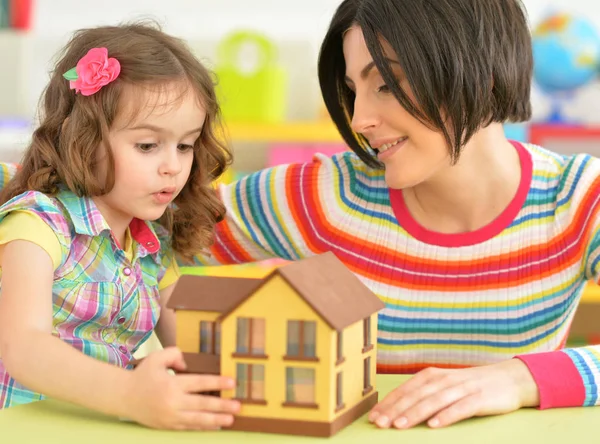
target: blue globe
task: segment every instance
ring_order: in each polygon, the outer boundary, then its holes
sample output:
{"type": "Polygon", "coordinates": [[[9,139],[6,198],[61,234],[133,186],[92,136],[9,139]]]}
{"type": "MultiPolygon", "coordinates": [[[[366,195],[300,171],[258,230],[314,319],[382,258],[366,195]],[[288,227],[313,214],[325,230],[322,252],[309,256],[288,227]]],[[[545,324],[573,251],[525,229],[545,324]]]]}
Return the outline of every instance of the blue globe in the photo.
{"type": "Polygon", "coordinates": [[[548,17],[533,30],[534,78],[539,86],[548,93],[563,92],[570,92],[586,84],[594,79],[598,72],[600,65],[600,37],[597,30],[591,23],[584,19],[566,14],[559,14],[548,17]]]}

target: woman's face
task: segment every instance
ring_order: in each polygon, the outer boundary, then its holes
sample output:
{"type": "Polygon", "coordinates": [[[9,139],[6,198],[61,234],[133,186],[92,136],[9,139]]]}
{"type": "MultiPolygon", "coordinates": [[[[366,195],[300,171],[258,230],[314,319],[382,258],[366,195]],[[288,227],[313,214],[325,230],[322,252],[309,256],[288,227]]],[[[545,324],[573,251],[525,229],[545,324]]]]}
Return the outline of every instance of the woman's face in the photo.
{"type": "MultiPolygon", "coordinates": [[[[355,94],[354,112],[351,124],[353,130],[362,135],[369,141],[371,147],[377,150],[379,159],[385,166],[385,181],[390,188],[400,189],[413,187],[427,180],[451,165],[451,159],[446,141],[441,133],[426,126],[404,109],[387,86],[378,70],[368,49],[361,28],[353,25],[345,34],[343,48],[346,65],[346,83],[355,94]]],[[[412,101],[417,103],[396,56],[387,42],[382,42],[384,53],[400,86],[412,101]]]]}

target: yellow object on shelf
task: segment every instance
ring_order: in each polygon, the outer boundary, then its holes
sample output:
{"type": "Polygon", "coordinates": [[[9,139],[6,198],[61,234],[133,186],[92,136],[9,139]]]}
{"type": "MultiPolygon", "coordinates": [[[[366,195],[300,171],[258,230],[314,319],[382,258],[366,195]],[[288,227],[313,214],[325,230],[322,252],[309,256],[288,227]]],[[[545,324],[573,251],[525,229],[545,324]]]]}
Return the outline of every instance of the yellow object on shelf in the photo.
{"type": "Polygon", "coordinates": [[[276,266],[263,266],[256,264],[245,264],[243,265],[209,266],[201,267],[182,267],[181,270],[182,274],[189,275],[209,276],[220,277],[251,278],[260,279],[266,277],[276,266]]]}
{"type": "Polygon", "coordinates": [[[594,282],[590,281],[587,285],[583,293],[581,301],[582,303],[595,304],[600,304],[600,286],[594,282]]]}
{"type": "Polygon", "coordinates": [[[216,185],[222,184],[226,185],[231,183],[235,181],[236,177],[236,174],[234,170],[230,167],[229,166],[223,173],[215,182],[216,185]]]}
{"type": "Polygon", "coordinates": [[[202,276],[226,277],[245,278],[252,278],[261,279],[265,277],[276,268],[289,262],[282,259],[275,259],[275,258],[257,262],[242,264],[211,266],[203,266],[181,267],[182,274],[202,276]]]}
{"type": "Polygon", "coordinates": [[[259,142],[341,142],[342,139],[333,123],[325,121],[326,122],[305,122],[274,124],[262,123],[234,123],[226,124],[226,133],[230,139],[236,141],[259,142]]]}

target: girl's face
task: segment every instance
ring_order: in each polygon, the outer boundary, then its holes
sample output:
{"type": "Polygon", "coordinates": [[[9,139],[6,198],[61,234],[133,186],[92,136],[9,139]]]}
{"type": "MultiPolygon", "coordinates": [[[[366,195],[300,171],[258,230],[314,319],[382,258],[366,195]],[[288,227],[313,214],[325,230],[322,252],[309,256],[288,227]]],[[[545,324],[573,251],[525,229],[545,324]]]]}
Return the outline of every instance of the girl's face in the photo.
{"type": "MultiPolygon", "coordinates": [[[[140,89],[125,91],[121,101],[123,105],[110,131],[109,140],[115,162],[115,183],[111,191],[105,195],[94,198],[108,222],[124,223],[128,224],[133,217],[143,220],[155,220],[161,217],[168,206],[182,190],[188,180],[194,160],[193,147],[200,135],[207,114],[190,87],[182,94],[181,84],[173,84],[160,94],[150,91],[144,92],[148,97],[140,97],[140,89]],[[133,104],[148,104],[135,114],[136,118],[132,121],[133,104]]],[[[105,158],[100,160],[100,177],[105,177],[107,162],[105,158]]]]}
{"type": "MultiPolygon", "coordinates": [[[[446,142],[441,133],[430,129],[408,113],[389,90],[377,69],[369,52],[360,27],[354,26],[346,32],[343,43],[343,49],[346,66],[346,83],[355,94],[354,113],[351,124],[353,131],[363,135],[369,142],[371,147],[378,150],[378,159],[384,163],[386,184],[391,188],[400,189],[413,187],[428,180],[451,165],[451,159],[446,142]]],[[[415,98],[392,49],[387,43],[383,42],[382,46],[400,86],[415,103],[415,98]]]]}

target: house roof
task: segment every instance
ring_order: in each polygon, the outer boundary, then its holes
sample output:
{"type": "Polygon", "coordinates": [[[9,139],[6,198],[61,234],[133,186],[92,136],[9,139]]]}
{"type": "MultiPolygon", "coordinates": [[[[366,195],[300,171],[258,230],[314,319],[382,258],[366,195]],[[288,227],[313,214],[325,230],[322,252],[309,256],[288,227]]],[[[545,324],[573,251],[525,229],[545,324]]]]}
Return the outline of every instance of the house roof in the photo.
{"type": "Polygon", "coordinates": [[[238,305],[244,299],[262,284],[262,279],[203,276],[183,275],[178,281],[175,287],[167,305],[168,308],[178,310],[178,309],[204,311],[223,313],[238,305]]]}
{"type": "Polygon", "coordinates": [[[385,307],[382,301],[361,282],[333,253],[328,252],[288,264],[276,269],[268,276],[263,279],[261,284],[252,289],[221,315],[220,320],[224,319],[231,313],[250,295],[276,275],[281,276],[333,329],[340,331],[352,324],[377,312],[385,307]]]}

